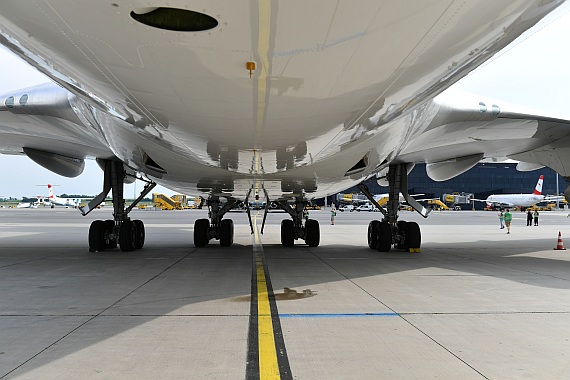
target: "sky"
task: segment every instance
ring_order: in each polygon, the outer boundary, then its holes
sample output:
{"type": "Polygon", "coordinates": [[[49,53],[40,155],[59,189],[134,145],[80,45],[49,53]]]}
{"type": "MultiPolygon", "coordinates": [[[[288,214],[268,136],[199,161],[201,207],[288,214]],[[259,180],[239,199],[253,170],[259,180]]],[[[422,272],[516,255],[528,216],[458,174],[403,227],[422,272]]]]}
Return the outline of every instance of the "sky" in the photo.
{"type": "MultiPolygon", "coordinates": [[[[570,1],[568,1],[505,49],[453,87],[485,95],[492,98],[500,99],[538,111],[539,115],[570,119],[570,42],[570,1]]],[[[93,160],[87,160],[84,172],[76,178],[66,178],[53,173],[43,168],[24,156],[0,155],[0,197],[14,197],[47,195],[47,184],[60,185],[54,188],[56,193],[95,195],[102,190],[103,172],[93,160]]],[[[49,79],[3,48],[0,48],[0,95],[8,91],[50,81],[49,79]]],[[[142,189],[144,185],[139,181],[135,184],[125,185],[125,195],[130,197],[142,189]]],[[[158,185],[153,191],[170,195],[175,192],[158,185]]]]}

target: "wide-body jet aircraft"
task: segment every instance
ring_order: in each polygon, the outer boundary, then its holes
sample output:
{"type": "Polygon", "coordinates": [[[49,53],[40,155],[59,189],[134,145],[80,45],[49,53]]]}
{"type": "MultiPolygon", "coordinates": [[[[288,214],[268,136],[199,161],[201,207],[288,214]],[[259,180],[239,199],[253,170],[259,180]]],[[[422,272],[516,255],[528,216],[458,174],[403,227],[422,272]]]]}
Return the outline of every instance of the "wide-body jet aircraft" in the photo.
{"type": "Polygon", "coordinates": [[[141,199],[158,183],[181,193],[201,195],[209,209],[209,218],[194,222],[194,244],[200,247],[217,238],[224,247],[233,244],[233,223],[225,214],[238,202],[264,201],[276,204],[290,215],[281,224],[281,244],[291,247],[298,238],[310,246],[320,245],[319,222],[303,218],[306,202],[358,185],[373,204],[375,198],[361,182],[371,177],[390,187],[390,199],[381,219],[368,225],[368,245],[383,252],[394,246],[409,250],[419,249],[421,238],[418,224],[398,220],[398,193],[424,217],[429,212],[407,194],[407,174],[417,162],[426,162],[429,177],[440,182],[463,173],[485,157],[506,157],[552,168],[569,181],[570,130],[568,121],[522,111],[484,96],[443,92],[490,58],[563,2],[559,0],[405,1],[232,1],[172,0],[166,3],[115,0],[111,2],[79,0],[75,1],[5,1],[0,4],[0,43],[51,78],[54,82],[0,94],[0,153],[23,154],[59,175],[74,177],[82,172],[85,159],[96,159],[103,170],[101,194],[80,210],[85,215],[112,191],[114,219],[93,221],[89,231],[89,247],[95,251],[118,246],[127,251],[144,246],[144,223],[129,217],[130,208],[124,205],[123,183],[138,178],[146,182],[141,199]]]}

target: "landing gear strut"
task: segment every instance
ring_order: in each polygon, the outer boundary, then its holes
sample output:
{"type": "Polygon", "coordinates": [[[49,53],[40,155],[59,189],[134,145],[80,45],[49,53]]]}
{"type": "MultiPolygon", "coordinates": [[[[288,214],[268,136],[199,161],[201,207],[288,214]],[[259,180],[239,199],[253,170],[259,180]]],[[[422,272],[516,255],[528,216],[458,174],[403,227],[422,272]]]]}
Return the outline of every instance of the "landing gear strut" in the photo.
{"type": "Polygon", "coordinates": [[[357,186],[377,208],[382,211],[384,217],[382,221],[374,220],[369,223],[368,230],[368,244],[371,249],[375,249],[381,252],[387,252],[391,249],[392,245],[408,252],[419,252],[421,243],[421,234],[419,225],[415,222],[398,221],[399,199],[401,193],[409,204],[413,208],[425,218],[430,212],[408,194],[407,187],[407,171],[406,165],[402,164],[397,165],[391,165],[388,172],[389,190],[389,198],[386,209],[382,207],[374,200],[373,196],[366,185],[361,183],[357,186]]]}
{"type": "Polygon", "coordinates": [[[305,240],[306,244],[311,247],[317,247],[320,242],[320,231],[319,222],[316,220],[308,218],[305,213],[306,202],[301,195],[296,200],[294,207],[290,206],[284,199],[278,202],[279,206],[285,211],[291,215],[292,220],[286,219],[281,222],[281,242],[283,246],[290,247],[294,245],[294,240],[299,239],[305,240]]]}
{"type": "Polygon", "coordinates": [[[108,193],[112,190],[113,198],[113,220],[97,220],[92,222],[89,231],[89,250],[93,252],[116,248],[118,244],[123,252],[143,248],[145,240],[145,230],[143,222],[139,220],[131,220],[128,216],[129,213],[157,184],[143,178],[137,178],[146,182],[143,190],[137,199],[126,209],[123,192],[123,186],[126,173],[122,162],[109,160],[104,162],[105,167],[104,172],[104,182],[103,191],[85,206],[79,208],[80,212],[85,216],[96,207],[103,202],[108,193]]]}
{"type": "Polygon", "coordinates": [[[219,196],[211,196],[207,201],[209,211],[208,215],[210,220],[204,218],[196,220],[194,226],[194,245],[197,247],[202,247],[208,244],[211,239],[218,239],[221,246],[230,246],[233,244],[234,230],[233,220],[229,219],[222,219],[225,214],[237,203],[237,200],[233,198],[227,198],[227,202],[222,206],[219,196]]]}

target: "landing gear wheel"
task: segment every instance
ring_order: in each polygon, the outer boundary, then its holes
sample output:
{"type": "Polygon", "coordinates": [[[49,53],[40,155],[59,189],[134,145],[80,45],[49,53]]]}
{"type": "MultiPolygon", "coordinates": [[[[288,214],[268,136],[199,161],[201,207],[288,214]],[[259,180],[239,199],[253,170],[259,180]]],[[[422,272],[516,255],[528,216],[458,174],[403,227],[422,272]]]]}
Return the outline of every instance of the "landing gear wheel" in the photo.
{"type": "Polygon", "coordinates": [[[144,223],[140,220],[134,220],[133,222],[136,229],[136,237],[134,247],[136,249],[140,249],[144,246],[145,240],[145,230],[144,223]]]}
{"type": "Polygon", "coordinates": [[[112,249],[117,248],[117,240],[114,232],[115,222],[114,220],[105,220],[104,222],[106,227],[105,238],[105,248],[108,249],[112,249]],[[111,238],[114,237],[114,239],[111,238]]]}
{"type": "Polygon", "coordinates": [[[281,242],[283,246],[288,247],[292,247],[294,244],[294,239],[295,235],[294,224],[293,220],[291,220],[285,219],[287,220],[282,220],[281,225],[281,242]]]}
{"type": "Polygon", "coordinates": [[[220,222],[219,233],[220,241],[220,245],[225,247],[233,245],[234,227],[233,220],[229,219],[224,219],[220,222]]]}
{"type": "Polygon", "coordinates": [[[306,240],[305,238],[306,244],[310,247],[317,247],[320,242],[320,229],[318,220],[309,219],[305,223],[306,235],[306,240]]]}
{"type": "Polygon", "coordinates": [[[136,226],[131,220],[127,220],[122,222],[119,233],[119,241],[120,249],[126,252],[135,250],[135,244],[137,235],[136,226]]]}
{"type": "Polygon", "coordinates": [[[379,222],[377,232],[378,245],[377,250],[380,252],[386,252],[390,251],[392,243],[392,230],[390,224],[387,222],[379,222]]]}
{"type": "Polygon", "coordinates": [[[397,224],[398,230],[398,234],[400,238],[400,239],[396,245],[396,248],[401,249],[407,250],[406,248],[406,244],[408,237],[408,231],[407,222],[405,221],[398,221],[397,224]]]}
{"type": "Polygon", "coordinates": [[[373,220],[369,223],[367,236],[368,240],[368,244],[369,248],[373,249],[377,249],[378,247],[378,226],[381,222],[377,220],[373,220]]]}
{"type": "Polygon", "coordinates": [[[210,225],[208,219],[197,219],[194,224],[194,245],[197,247],[202,247],[209,243],[209,229],[210,225]]]}
{"type": "Polygon", "coordinates": [[[89,245],[89,250],[92,252],[100,251],[104,251],[106,246],[105,240],[105,236],[106,226],[104,221],[100,220],[96,220],[91,223],[89,231],[89,239],[88,237],[89,245]]]}
{"type": "Polygon", "coordinates": [[[419,226],[416,222],[407,222],[407,235],[404,248],[406,251],[410,252],[418,250],[419,251],[421,243],[421,232],[419,226]]]}

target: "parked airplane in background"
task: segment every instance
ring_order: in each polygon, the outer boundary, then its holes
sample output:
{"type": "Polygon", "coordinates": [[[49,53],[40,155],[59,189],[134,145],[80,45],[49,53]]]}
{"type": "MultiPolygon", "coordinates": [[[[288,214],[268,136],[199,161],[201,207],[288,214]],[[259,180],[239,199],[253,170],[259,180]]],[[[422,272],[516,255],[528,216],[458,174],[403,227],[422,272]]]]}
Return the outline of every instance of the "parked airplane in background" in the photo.
{"type": "Polygon", "coordinates": [[[51,184],[47,184],[48,190],[48,201],[49,201],[52,208],[55,206],[71,207],[76,208],[78,207],[81,201],[81,199],[75,198],[62,198],[54,195],[53,188],[51,184]]]}
{"type": "MultiPolygon", "coordinates": [[[[479,94],[449,92],[450,87],[492,57],[561,4],[562,0],[382,1],[337,2],[318,0],[303,3],[241,0],[222,2],[169,1],[158,8],[141,1],[37,1],[2,1],[0,7],[0,43],[51,78],[54,82],[0,94],[0,153],[23,154],[53,172],[72,178],[82,173],[85,158],[95,158],[103,169],[102,192],[80,211],[86,215],[113,191],[113,220],[93,220],[89,232],[89,250],[97,251],[118,246],[127,251],[143,247],[145,235],[143,221],[130,219],[129,212],[157,183],[183,194],[198,194],[207,199],[208,217],[194,221],[194,246],[201,247],[216,238],[223,247],[233,244],[234,221],[223,218],[236,203],[264,200],[277,204],[289,216],[281,222],[281,245],[292,246],[298,238],[313,247],[320,244],[319,221],[303,218],[306,203],[357,185],[371,202],[375,200],[362,181],[374,177],[393,194],[380,220],[373,220],[368,227],[368,246],[386,252],[393,246],[413,251],[420,248],[421,234],[417,222],[398,221],[399,193],[425,218],[429,211],[407,193],[407,176],[415,163],[426,162],[428,177],[439,182],[458,176],[485,158],[505,157],[551,167],[570,180],[570,121],[547,117],[479,94]],[[126,208],[122,185],[137,178],[147,183],[139,199],[126,208]]],[[[248,207],[251,234],[254,228],[248,207]]]]}
{"type": "Polygon", "coordinates": [[[546,196],[542,195],[542,191],[544,176],[540,174],[540,176],[533,193],[529,194],[504,194],[490,195],[485,201],[489,207],[528,207],[544,201],[551,201],[562,200],[564,196],[546,196]]]}
{"type": "Polygon", "coordinates": [[[39,206],[35,203],[31,202],[19,202],[16,206],[16,208],[36,208],[39,206]]]}

